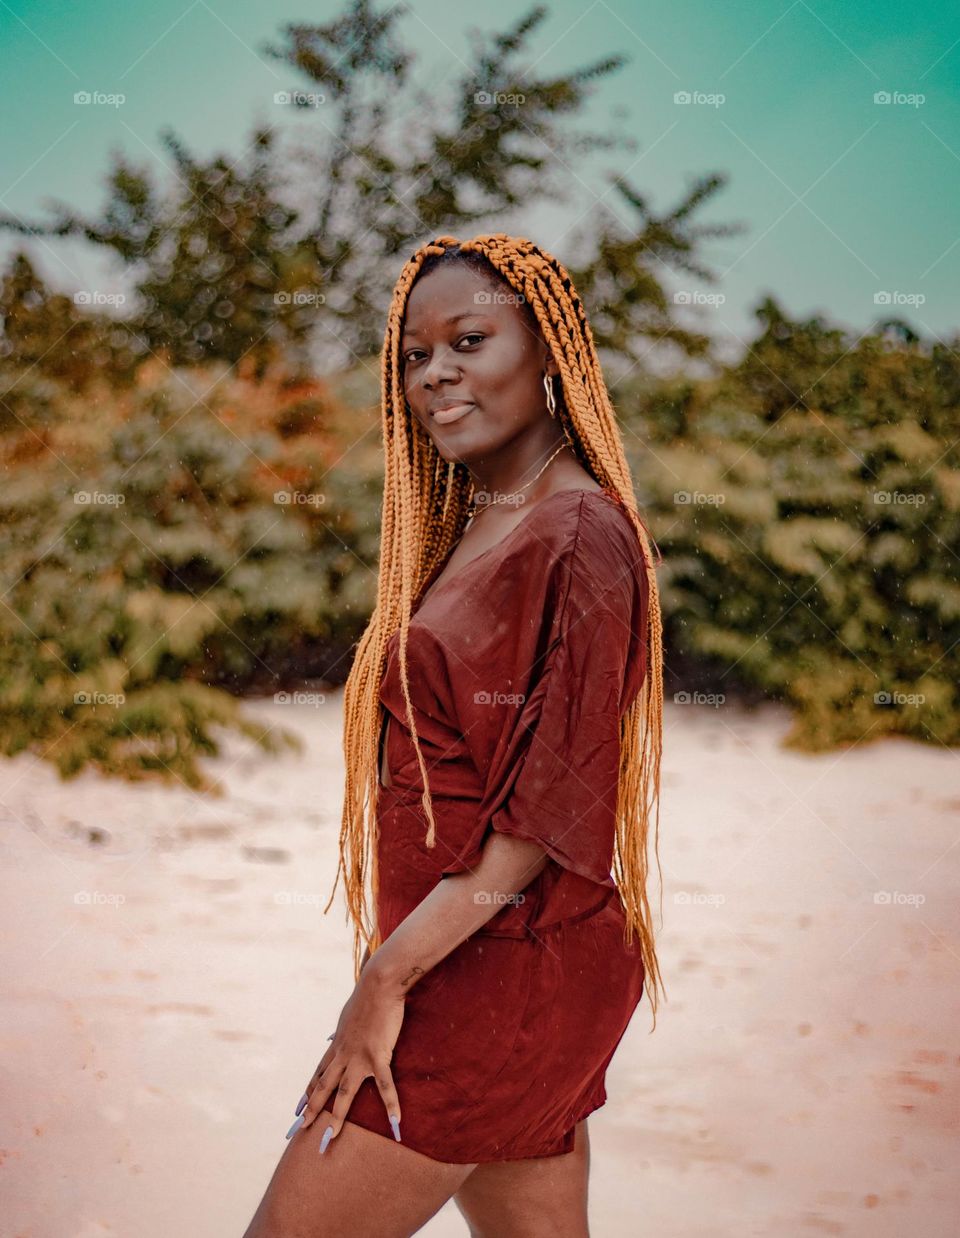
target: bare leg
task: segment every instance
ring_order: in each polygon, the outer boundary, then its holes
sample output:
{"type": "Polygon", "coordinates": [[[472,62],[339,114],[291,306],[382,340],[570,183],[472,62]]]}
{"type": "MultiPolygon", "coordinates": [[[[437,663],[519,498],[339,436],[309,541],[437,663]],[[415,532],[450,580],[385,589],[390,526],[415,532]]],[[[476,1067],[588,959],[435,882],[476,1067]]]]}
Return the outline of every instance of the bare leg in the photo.
{"type": "Polygon", "coordinates": [[[306,1131],[298,1131],[288,1143],[244,1238],[357,1238],[408,1238],[424,1225],[455,1192],[475,1166],[440,1162],[348,1121],[321,1157],[318,1150],[322,1134],[321,1123],[315,1123],[306,1131]]]}
{"type": "Polygon", "coordinates": [[[589,1238],[587,1207],[589,1164],[589,1143],[586,1118],[575,1127],[575,1146],[572,1152],[561,1156],[478,1165],[455,1194],[455,1202],[469,1225],[470,1238],[589,1238]]]}

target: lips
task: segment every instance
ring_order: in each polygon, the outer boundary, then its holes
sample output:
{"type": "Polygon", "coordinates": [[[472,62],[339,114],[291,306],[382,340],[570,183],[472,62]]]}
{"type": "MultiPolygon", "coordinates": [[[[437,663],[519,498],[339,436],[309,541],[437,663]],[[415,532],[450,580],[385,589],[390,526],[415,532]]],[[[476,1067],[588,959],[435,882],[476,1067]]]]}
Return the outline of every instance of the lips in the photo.
{"type": "Polygon", "coordinates": [[[476,406],[471,402],[445,402],[431,408],[431,415],[437,424],[446,425],[458,421],[464,417],[476,406]]]}

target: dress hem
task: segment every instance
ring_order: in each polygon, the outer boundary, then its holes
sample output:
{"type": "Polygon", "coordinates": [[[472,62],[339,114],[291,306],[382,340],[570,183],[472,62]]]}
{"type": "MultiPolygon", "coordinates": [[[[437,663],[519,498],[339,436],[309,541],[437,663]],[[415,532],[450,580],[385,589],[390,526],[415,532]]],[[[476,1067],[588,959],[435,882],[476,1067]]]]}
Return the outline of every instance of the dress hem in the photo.
{"type": "MultiPolygon", "coordinates": [[[[548,1146],[552,1149],[548,1151],[546,1145],[511,1153],[507,1156],[483,1156],[477,1157],[463,1156],[457,1157],[437,1156],[434,1151],[416,1143],[401,1138],[402,1145],[440,1163],[451,1164],[491,1164],[533,1159],[545,1159],[568,1154],[573,1150],[572,1142],[576,1126],[591,1114],[605,1105],[607,1097],[604,1089],[584,1107],[562,1138],[564,1142],[569,1135],[571,1142],[571,1148],[556,1147],[555,1142],[548,1146]]],[[[348,1114],[345,1121],[394,1142],[394,1136],[376,1128],[357,1121],[348,1114]]]]}

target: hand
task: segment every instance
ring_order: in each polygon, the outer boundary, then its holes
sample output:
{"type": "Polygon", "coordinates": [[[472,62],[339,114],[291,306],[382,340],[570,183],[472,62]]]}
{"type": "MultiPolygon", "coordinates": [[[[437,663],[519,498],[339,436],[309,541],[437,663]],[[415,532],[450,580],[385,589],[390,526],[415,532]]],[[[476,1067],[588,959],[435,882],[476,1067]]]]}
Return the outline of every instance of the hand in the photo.
{"type": "Polygon", "coordinates": [[[372,969],[360,977],[352,995],[343,1009],[332,1043],[319,1064],[306,1090],[309,1101],[303,1112],[302,1130],[306,1130],[318,1116],[325,1134],[319,1151],[324,1152],[330,1140],[339,1135],[353,1099],[363,1081],[372,1075],[383,1099],[395,1138],[399,1140],[400,1105],[389,1064],[404,1018],[404,993],[397,987],[386,984],[372,969]],[[324,1107],[335,1089],[337,1094],[331,1110],[324,1107]]]}

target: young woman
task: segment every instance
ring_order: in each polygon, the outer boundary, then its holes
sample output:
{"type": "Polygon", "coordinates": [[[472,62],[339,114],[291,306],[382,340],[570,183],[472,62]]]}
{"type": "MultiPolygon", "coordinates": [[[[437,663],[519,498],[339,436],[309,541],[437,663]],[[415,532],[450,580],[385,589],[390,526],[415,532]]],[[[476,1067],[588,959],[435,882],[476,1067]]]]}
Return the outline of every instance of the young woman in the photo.
{"type": "Polygon", "coordinates": [[[299,1106],[288,1144],[245,1238],[320,1237],[406,1238],[453,1196],[474,1238],[580,1238],[587,1233],[588,1114],[604,1103],[606,1069],[647,984],[655,1024],[660,978],[646,888],[648,822],[659,795],[662,700],[661,620],[654,565],[584,309],[561,263],[526,240],[495,233],[464,243],[444,236],[418,250],[402,269],[390,311],[382,359],[383,428],[386,457],[378,602],[345,688],[346,781],[340,866],[355,930],[355,988],[299,1106]]]}

